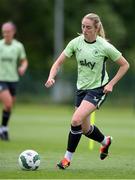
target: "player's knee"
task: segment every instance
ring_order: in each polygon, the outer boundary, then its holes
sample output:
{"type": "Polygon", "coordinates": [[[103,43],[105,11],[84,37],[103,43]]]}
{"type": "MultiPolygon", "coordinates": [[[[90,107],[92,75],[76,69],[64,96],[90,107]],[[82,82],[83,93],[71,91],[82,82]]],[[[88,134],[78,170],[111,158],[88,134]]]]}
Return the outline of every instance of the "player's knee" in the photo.
{"type": "Polygon", "coordinates": [[[73,115],[71,124],[74,126],[78,126],[81,125],[82,121],[80,117],[76,115],[73,115]]]}
{"type": "Polygon", "coordinates": [[[8,111],[10,111],[11,110],[13,106],[13,102],[12,99],[10,99],[4,103],[4,109],[8,111]]]}

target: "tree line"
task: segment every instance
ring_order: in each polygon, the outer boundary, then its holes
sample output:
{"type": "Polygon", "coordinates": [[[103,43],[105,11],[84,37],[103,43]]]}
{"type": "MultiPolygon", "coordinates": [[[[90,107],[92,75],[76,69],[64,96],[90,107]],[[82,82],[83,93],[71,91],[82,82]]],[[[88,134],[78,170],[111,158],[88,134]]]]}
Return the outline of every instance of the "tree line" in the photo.
{"type": "MultiPolygon", "coordinates": [[[[17,28],[17,32],[16,37],[24,44],[29,62],[29,69],[26,75],[23,80],[28,87],[24,89],[22,86],[23,91],[25,90],[29,91],[31,87],[36,90],[35,82],[39,83],[39,82],[43,83],[43,81],[47,78],[51,64],[53,63],[54,53],[54,10],[55,0],[0,0],[0,26],[3,22],[11,20],[16,24],[17,28]]],[[[126,92],[129,86],[133,92],[135,76],[135,68],[134,64],[135,58],[134,59],[135,45],[134,41],[135,37],[134,33],[135,31],[135,12],[134,14],[135,1],[133,0],[79,0],[64,0],[64,48],[69,41],[73,38],[76,37],[78,32],[81,32],[81,20],[84,15],[90,12],[95,12],[100,16],[104,26],[107,38],[120,50],[130,63],[130,69],[127,75],[124,79],[120,84],[121,89],[126,92]]],[[[65,80],[72,81],[74,74],[76,70],[76,64],[71,61],[67,63],[65,68],[63,68],[63,73],[65,73],[65,80]]],[[[110,69],[113,76],[114,70],[114,65],[111,65],[110,69]]]]}

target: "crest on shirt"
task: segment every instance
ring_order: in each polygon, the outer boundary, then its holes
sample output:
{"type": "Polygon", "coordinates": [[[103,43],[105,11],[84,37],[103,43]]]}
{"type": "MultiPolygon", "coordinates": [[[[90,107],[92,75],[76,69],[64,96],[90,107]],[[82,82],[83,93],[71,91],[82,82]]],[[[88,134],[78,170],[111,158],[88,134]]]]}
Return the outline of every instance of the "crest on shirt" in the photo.
{"type": "Polygon", "coordinates": [[[92,55],[96,57],[99,56],[99,51],[96,49],[95,48],[92,52],[92,55]]]}

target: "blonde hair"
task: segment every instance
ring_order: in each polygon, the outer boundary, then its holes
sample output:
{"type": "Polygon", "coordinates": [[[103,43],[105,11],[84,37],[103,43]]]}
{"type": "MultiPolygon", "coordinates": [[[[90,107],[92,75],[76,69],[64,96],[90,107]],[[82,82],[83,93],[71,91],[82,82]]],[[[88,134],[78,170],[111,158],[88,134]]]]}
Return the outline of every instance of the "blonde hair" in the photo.
{"type": "Polygon", "coordinates": [[[16,28],[15,24],[11,21],[8,21],[2,24],[2,29],[6,27],[11,28],[16,32],[16,28]]]}
{"type": "Polygon", "coordinates": [[[103,38],[105,39],[105,32],[101,21],[98,15],[94,13],[90,13],[86,15],[82,18],[84,19],[85,18],[89,18],[87,19],[93,20],[95,28],[98,29],[98,33],[97,34],[103,38]]]}

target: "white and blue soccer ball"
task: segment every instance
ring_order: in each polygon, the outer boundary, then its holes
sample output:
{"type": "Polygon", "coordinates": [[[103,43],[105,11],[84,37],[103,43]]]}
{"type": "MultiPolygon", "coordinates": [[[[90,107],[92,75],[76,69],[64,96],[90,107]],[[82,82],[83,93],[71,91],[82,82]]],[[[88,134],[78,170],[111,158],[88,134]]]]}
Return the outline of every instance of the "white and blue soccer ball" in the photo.
{"type": "Polygon", "coordinates": [[[19,165],[22,170],[35,170],[39,168],[40,164],[40,157],[38,153],[36,151],[32,150],[26,150],[24,151],[20,154],[18,159],[19,165]]]}

